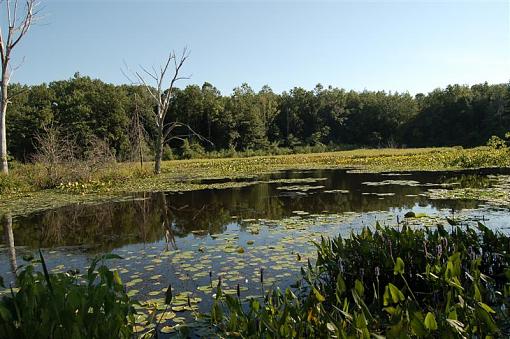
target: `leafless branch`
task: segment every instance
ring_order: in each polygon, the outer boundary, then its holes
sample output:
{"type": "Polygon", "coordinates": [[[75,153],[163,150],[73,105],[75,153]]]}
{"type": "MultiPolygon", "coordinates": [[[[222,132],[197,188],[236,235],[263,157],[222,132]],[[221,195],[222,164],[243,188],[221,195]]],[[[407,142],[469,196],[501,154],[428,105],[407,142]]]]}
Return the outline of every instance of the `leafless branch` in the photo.
{"type": "Polygon", "coordinates": [[[134,74],[134,72],[130,69],[125,60],[123,60],[124,68],[120,68],[121,72],[131,84],[135,84],[136,82],[132,80],[132,78],[128,75],[127,71],[128,71],[132,74],[134,74]]]}
{"type": "Polygon", "coordinates": [[[169,53],[164,63],[159,68],[151,67],[152,71],[140,65],[140,70],[136,72],[131,72],[136,79],[138,84],[144,86],[156,105],[157,109],[155,112],[155,120],[158,131],[155,142],[157,147],[156,152],[155,172],[159,174],[162,155],[162,150],[165,144],[171,140],[182,140],[191,136],[195,136],[202,141],[206,141],[211,144],[213,143],[195,131],[188,125],[177,121],[166,123],[166,117],[169,110],[174,93],[176,83],[182,80],[189,79],[190,77],[181,75],[182,68],[190,53],[189,49],[185,47],[179,56],[173,51],[169,53]],[[179,127],[186,128],[189,133],[185,134],[174,134],[179,127]],[[173,65],[172,73],[169,71],[173,65]]]}
{"type": "Polygon", "coordinates": [[[189,125],[184,123],[176,122],[175,123],[171,123],[166,125],[170,125],[165,134],[165,141],[168,142],[174,139],[177,139],[182,140],[181,138],[193,136],[197,137],[200,141],[204,141],[210,144],[210,145],[214,145],[211,141],[203,136],[197,132],[189,125]],[[175,136],[170,136],[170,134],[176,127],[184,127],[191,133],[181,135],[177,135],[178,138],[175,136]]]}
{"type": "Polygon", "coordinates": [[[159,79],[156,72],[154,72],[154,74],[145,69],[143,66],[139,66],[142,71],[157,82],[159,81],[159,79]]]}
{"type": "MultiPolygon", "coordinates": [[[[13,34],[17,34],[17,36],[12,38],[13,39],[7,48],[11,49],[14,48],[23,37],[27,33],[33,22],[34,17],[39,13],[35,9],[38,3],[34,0],[26,0],[26,13],[20,24],[16,25],[17,18],[16,13],[18,2],[18,0],[15,0],[14,3],[15,3],[13,17],[9,29],[13,34]]],[[[7,4],[11,1],[7,0],[7,4]]]]}

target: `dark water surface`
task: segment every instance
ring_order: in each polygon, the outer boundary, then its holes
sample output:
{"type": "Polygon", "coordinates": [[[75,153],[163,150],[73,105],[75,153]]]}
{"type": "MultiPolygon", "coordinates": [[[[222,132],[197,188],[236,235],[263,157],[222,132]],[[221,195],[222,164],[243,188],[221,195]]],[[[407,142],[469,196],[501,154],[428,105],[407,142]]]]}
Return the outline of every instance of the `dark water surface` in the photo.
{"type": "Polygon", "coordinates": [[[472,187],[491,187],[490,171],[389,173],[377,174],[351,173],[347,170],[314,170],[310,171],[285,171],[258,178],[245,186],[236,188],[172,193],[141,193],[133,196],[132,200],[94,205],[74,205],[12,219],[13,231],[11,237],[5,230],[0,249],[0,271],[7,281],[12,280],[12,254],[20,265],[22,255],[42,248],[49,266],[54,272],[77,268],[83,269],[95,254],[113,251],[125,258],[112,263],[121,273],[133,295],[142,300],[148,299],[161,300],[165,288],[171,281],[177,292],[188,292],[201,298],[200,309],[207,309],[211,292],[208,286],[221,274],[226,290],[234,291],[237,284],[241,285],[243,295],[259,295],[267,285],[276,284],[285,286],[294,280],[301,265],[314,253],[311,241],[323,235],[345,234],[366,225],[373,226],[376,220],[388,224],[396,224],[397,215],[402,221],[405,213],[410,210],[428,215],[427,222],[431,223],[453,214],[470,218],[483,218],[489,226],[506,229],[510,226],[510,221],[505,210],[490,210],[475,200],[431,200],[427,198],[427,189],[435,188],[472,187]],[[260,269],[265,271],[265,287],[260,286],[260,269]],[[7,244],[13,237],[15,248],[7,244]]]}
{"type": "Polygon", "coordinates": [[[476,208],[478,201],[461,200],[447,201],[442,200],[428,201],[424,194],[428,188],[459,183],[459,187],[477,187],[489,184],[487,179],[473,174],[437,173],[426,172],[399,174],[377,174],[349,173],[345,170],[294,171],[279,172],[263,181],[244,187],[172,193],[148,193],[135,195],[131,201],[114,202],[91,206],[73,205],[17,218],[13,221],[16,246],[26,246],[33,249],[69,246],[81,246],[95,252],[104,252],[130,244],[158,242],[163,239],[168,224],[175,237],[185,237],[193,231],[204,230],[212,234],[223,233],[236,219],[280,219],[294,215],[292,211],[305,211],[311,213],[326,213],[388,211],[394,209],[409,209],[421,207],[429,211],[446,208],[458,210],[476,208]],[[378,183],[388,180],[395,182],[384,185],[372,186],[366,183],[378,183]],[[305,181],[278,182],[285,179],[305,181]]]}

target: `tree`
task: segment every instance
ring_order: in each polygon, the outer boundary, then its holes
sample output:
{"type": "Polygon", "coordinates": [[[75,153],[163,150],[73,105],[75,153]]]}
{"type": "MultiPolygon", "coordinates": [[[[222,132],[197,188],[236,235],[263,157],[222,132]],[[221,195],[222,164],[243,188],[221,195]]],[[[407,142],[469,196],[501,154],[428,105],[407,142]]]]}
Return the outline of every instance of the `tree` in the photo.
{"type": "Polygon", "coordinates": [[[0,5],[5,2],[5,8],[7,19],[7,28],[6,37],[0,26],[0,55],[1,63],[0,102],[0,144],[1,172],[8,174],[6,119],[7,107],[9,103],[8,87],[10,80],[12,71],[11,62],[11,53],[16,46],[27,33],[37,15],[35,8],[38,3],[34,0],[26,0],[22,16],[18,16],[19,3],[18,0],[1,0],[0,5]]]}
{"type": "Polygon", "coordinates": [[[9,156],[23,162],[31,161],[35,151],[36,142],[34,142],[38,134],[43,132],[44,126],[51,124],[54,118],[53,114],[56,107],[55,97],[53,92],[46,84],[30,86],[15,84],[9,84],[9,92],[13,102],[9,104],[7,134],[9,156]]]}
{"type": "Polygon", "coordinates": [[[197,133],[187,124],[177,121],[167,122],[167,117],[177,81],[190,78],[180,76],[179,74],[185,62],[189,56],[188,48],[184,48],[182,53],[179,57],[173,52],[170,53],[166,61],[165,65],[158,70],[154,68],[150,71],[141,66],[141,71],[135,73],[138,82],[144,86],[152,98],[156,108],[154,113],[157,130],[154,142],[155,152],[155,166],[154,171],[157,175],[161,173],[161,165],[163,154],[163,149],[166,143],[174,139],[183,140],[183,135],[174,134],[179,127],[184,127],[200,138],[202,137],[197,133]],[[167,86],[164,85],[167,83],[167,73],[172,62],[173,62],[173,73],[167,86]],[[155,87],[149,85],[147,78],[154,81],[155,87]]]}
{"type": "Polygon", "coordinates": [[[279,98],[277,94],[275,94],[269,86],[264,85],[257,95],[259,100],[259,104],[261,109],[261,116],[265,134],[269,138],[276,139],[278,133],[276,124],[274,122],[276,118],[280,112],[279,107],[279,98]]]}
{"type": "Polygon", "coordinates": [[[254,149],[261,149],[268,145],[267,136],[266,137],[264,122],[261,111],[261,106],[256,94],[248,84],[244,83],[239,87],[235,88],[233,93],[229,98],[226,109],[230,111],[235,123],[235,132],[231,136],[231,145],[241,150],[254,149]]]}
{"type": "Polygon", "coordinates": [[[126,111],[129,99],[126,92],[117,86],[105,83],[100,80],[76,74],[72,79],[53,82],[48,85],[55,96],[55,104],[52,109],[55,123],[68,134],[77,137],[77,155],[83,158],[89,145],[98,138],[107,141],[119,159],[127,158],[129,151],[129,138],[126,132],[130,121],[126,111]]]}
{"type": "Polygon", "coordinates": [[[216,148],[226,147],[227,145],[220,142],[225,140],[225,133],[226,129],[224,125],[223,117],[224,105],[224,101],[219,90],[206,81],[201,87],[203,104],[202,107],[202,115],[207,125],[203,134],[201,135],[207,135],[207,139],[213,140],[216,148]]]}

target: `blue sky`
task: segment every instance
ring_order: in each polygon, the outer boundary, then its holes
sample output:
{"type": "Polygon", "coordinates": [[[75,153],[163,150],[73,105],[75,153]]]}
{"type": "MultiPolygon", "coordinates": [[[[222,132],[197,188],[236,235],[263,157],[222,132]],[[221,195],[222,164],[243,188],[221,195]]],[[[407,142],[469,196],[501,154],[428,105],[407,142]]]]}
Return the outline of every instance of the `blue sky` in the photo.
{"type": "Polygon", "coordinates": [[[121,71],[125,62],[132,68],[162,64],[170,50],[189,46],[191,54],[183,72],[192,75],[191,80],[179,84],[211,82],[225,94],[245,81],[257,90],[267,83],[277,93],[298,86],[310,89],[318,83],[349,89],[424,92],[452,83],[471,84],[482,82],[497,83],[510,81],[510,1],[245,1],[146,1],[41,0],[44,17],[15,51],[14,63],[25,57],[24,65],[13,74],[13,82],[33,84],[69,78],[76,72],[113,83],[128,83],[121,71]]]}

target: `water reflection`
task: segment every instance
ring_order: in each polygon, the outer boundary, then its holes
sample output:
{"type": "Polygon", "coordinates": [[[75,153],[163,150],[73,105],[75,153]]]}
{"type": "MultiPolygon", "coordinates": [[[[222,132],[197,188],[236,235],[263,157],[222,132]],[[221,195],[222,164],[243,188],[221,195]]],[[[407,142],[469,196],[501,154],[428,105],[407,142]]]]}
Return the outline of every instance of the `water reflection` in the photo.
{"type": "Polygon", "coordinates": [[[8,213],[0,217],[4,232],[4,240],[7,246],[7,250],[11,271],[14,275],[15,274],[17,267],[16,254],[16,250],[14,240],[13,230],[12,215],[8,213]]]}
{"type": "Polygon", "coordinates": [[[313,171],[286,171],[266,178],[265,182],[256,182],[249,186],[229,189],[171,193],[143,193],[136,195],[129,201],[109,203],[92,206],[75,205],[17,218],[4,217],[4,242],[9,248],[9,255],[15,268],[14,237],[17,245],[32,248],[44,248],[68,246],[78,246],[93,252],[111,250],[127,244],[148,243],[164,240],[168,249],[177,249],[176,237],[183,237],[191,232],[215,234],[224,232],[229,225],[239,220],[256,218],[281,219],[291,215],[297,210],[311,213],[388,211],[397,208],[404,209],[416,206],[430,206],[434,209],[451,208],[458,210],[477,207],[477,201],[454,200],[450,201],[439,200],[429,201],[423,194],[428,188],[446,183],[470,187],[490,184],[485,177],[471,174],[426,172],[399,174],[371,174],[349,173],[345,170],[317,170],[313,171]],[[387,185],[368,185],[367,182],[379,182],[390,179],[387,185]]]}

